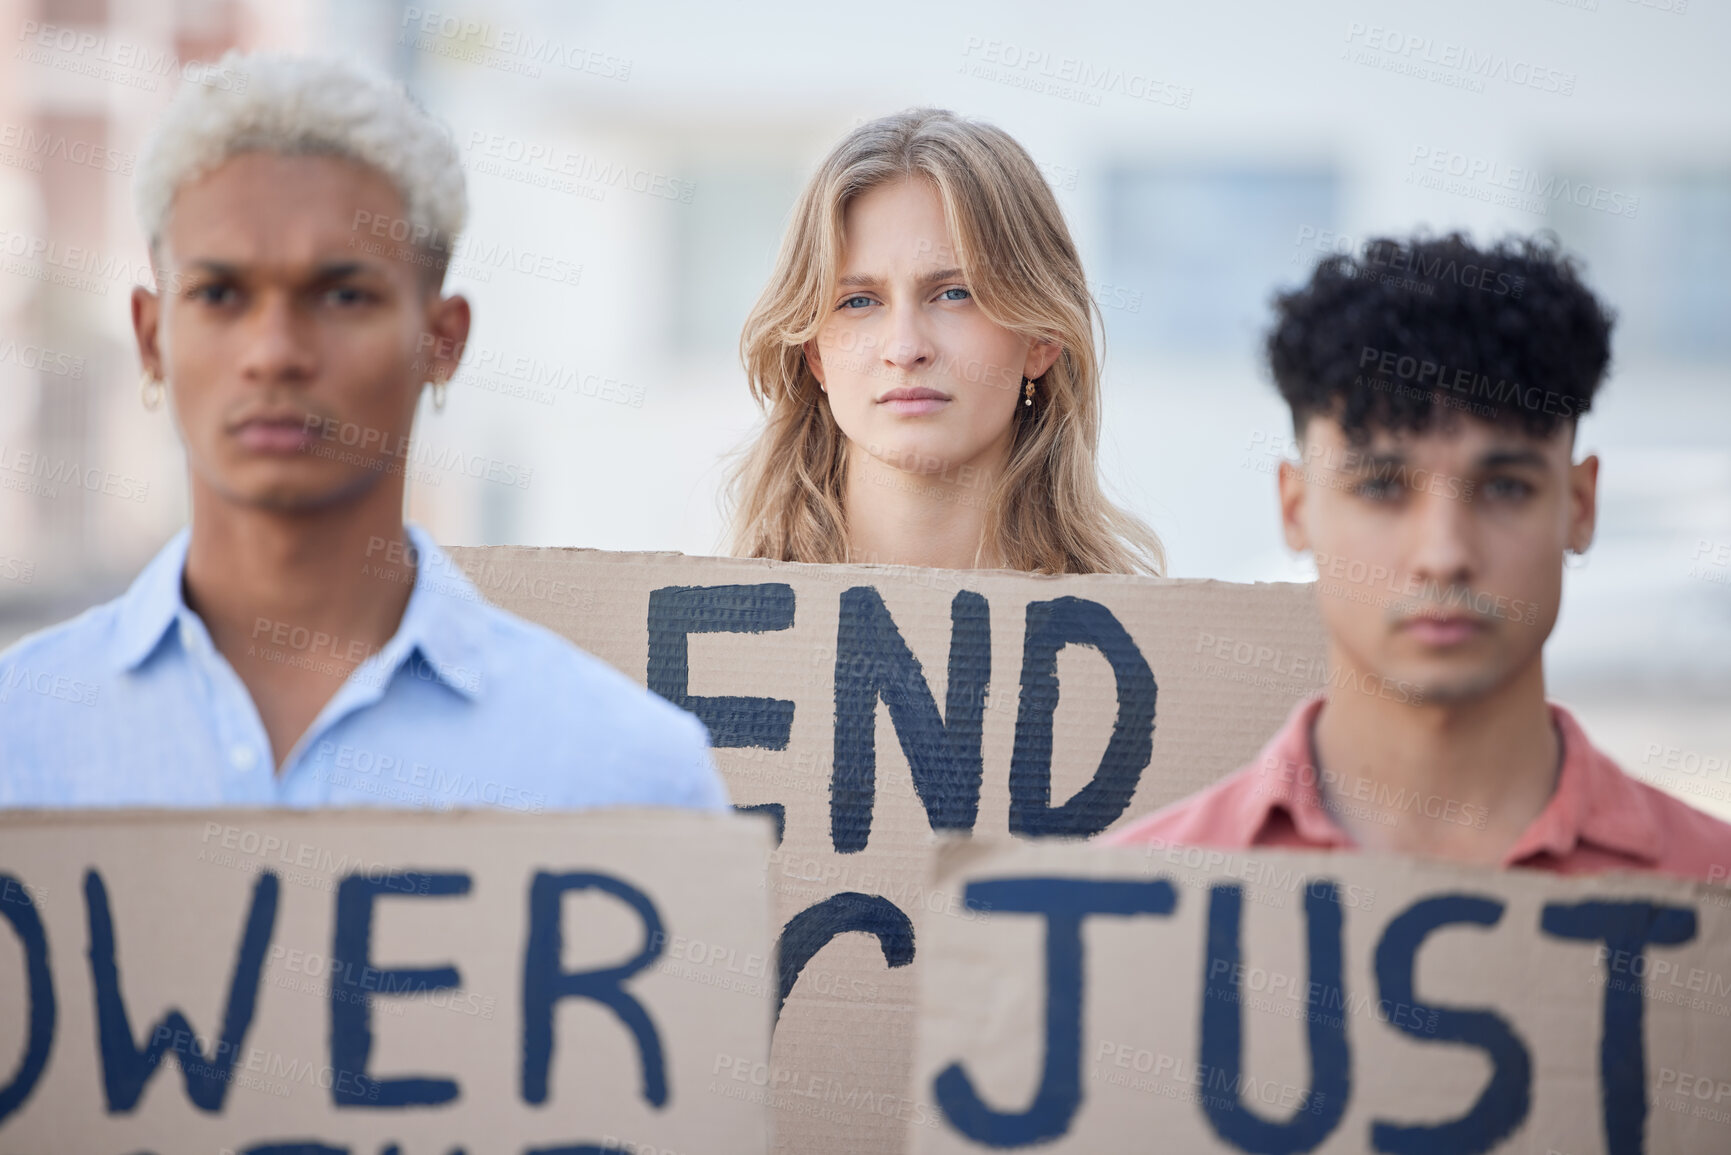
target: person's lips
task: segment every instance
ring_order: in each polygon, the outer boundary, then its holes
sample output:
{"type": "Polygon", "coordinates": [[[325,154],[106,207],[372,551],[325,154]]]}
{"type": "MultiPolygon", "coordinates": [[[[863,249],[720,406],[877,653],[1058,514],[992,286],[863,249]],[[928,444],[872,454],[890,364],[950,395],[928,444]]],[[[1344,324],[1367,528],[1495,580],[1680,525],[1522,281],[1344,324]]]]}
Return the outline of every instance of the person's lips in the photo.
{"type": "Polygon", "coordinates": [[[310,449],[314,441],[314,427],[317,420],[302,412],[268,412],[249,416],[231,426],[231,432],[243,448],[253,452],[268,454],[300,454],[310,449]]]}
{"type": "Polygon", "coordinates": [[[1424,644],[1440,647],[1460,645],[1479,636],[1487,627],[1483,619],[1475,615],[1455,613],[1420,613],[1407,618],[1402,624],[1402,630],[1424,644]]]}
{"type": "Polygon", "coordinates": [[[898,387],[888,391],[877,399],[877,403],[902,416],[917,416],[933,413],[945,407],[951,400],[949,395],[937,390],[924,387],[898,387]]]}

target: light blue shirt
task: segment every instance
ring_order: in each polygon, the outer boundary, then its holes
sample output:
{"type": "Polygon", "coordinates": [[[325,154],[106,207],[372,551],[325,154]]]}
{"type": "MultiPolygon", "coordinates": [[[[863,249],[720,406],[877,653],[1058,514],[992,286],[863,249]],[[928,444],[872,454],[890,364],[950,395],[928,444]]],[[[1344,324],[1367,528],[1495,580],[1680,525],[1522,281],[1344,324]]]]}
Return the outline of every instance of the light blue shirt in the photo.
{"type": "MultiPolygon", "coordinates": [[[[489,604],[425,532],[412,525],[407,530],[419,560],[405,614],[393,639],[352,671],[276,772],[265,728],[248,691],[181,594],[190,531],[173,537],[119,599],[23,639],[0,655],[0,807],[501,807],[531,811],[621,805],[726,809],[728,797],[710,756],[702,722],[556,635],[489,604]]],[[[344,644],[260,619],[252,633],[270,661],[330,662],[344,644]]],[[[395,579],[388,562],[371,568],[373,578],[395,579]]]]}

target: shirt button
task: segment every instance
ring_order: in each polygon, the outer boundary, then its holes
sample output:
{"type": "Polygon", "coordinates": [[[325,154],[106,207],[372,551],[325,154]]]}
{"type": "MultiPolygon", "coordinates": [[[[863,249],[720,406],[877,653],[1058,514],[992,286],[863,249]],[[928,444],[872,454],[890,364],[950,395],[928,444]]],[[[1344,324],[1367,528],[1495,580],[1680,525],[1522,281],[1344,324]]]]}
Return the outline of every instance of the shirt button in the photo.
{"type": "Polygon", "coordinates": [[[238,771],[250,770],[257,763],[257,754],[253,749],[247,746],[238,744],[230,748],[229,757],[231,765],[238,771]]]}
{"type": "Polygon", "coordinates": [[[194,636],[190,626],[183,622],[179,627],[179,638],[183,647],[190,651],[194,648],[194,636]]]}

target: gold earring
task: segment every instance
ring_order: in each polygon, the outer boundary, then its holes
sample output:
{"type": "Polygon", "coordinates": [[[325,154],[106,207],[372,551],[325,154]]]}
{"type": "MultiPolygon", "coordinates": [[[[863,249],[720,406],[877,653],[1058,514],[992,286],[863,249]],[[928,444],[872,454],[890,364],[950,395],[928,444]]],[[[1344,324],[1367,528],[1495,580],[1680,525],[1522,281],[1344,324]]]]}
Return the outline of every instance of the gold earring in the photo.
{"type": "Polygon", "coordinates": [[[1033,399],[1035,391],[1035,384],[1031,379],[1024,377],[1024,405],[1031,407],[1033,404],[1033,399]]]}
{"type": "Polygon", "coordinates": [[[154,411],[159,407],[166,390],[165,381],[148,370],[144,370],[141,375],[140,382],[140,392],[142,404],[147,410],[154,411]]]}
{"type": "Polygon", "coordinates": [[[432,394],[435,411],[442,412],[445,406],[447,386],[447,382],[443,377],[435,379],[432,383],[432,394]]]}

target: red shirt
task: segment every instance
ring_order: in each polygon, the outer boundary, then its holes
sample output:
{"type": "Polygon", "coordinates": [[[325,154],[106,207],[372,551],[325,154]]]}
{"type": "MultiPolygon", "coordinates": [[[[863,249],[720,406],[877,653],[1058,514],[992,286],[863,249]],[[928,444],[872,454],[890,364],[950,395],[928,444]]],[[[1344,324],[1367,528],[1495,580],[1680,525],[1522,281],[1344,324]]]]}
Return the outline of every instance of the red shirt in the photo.
{"type": "MultiPolygon", "coordinates": [[[[1593,747],[1570,712],[1552,703],[1549,708],[1562,741],[1562,763],[1553,797],[1507,852],[1500,865],[1549,870],[1564,874],[1586,874],[1617,870],[1646,870],[1723,883],[1731,872],[1731,826],[1625,774],[1610,758],[1593,747]]],[[[1302,702],[1254,761],[1212,786],[1104,837],[1110,845],[1171,844],[1225,848],[1356,849],[1356,843],[1323,807],[1310,750],[1311,727],[1325,700],[1321,696],[1302,702]]],[[[1353,791],[1335,790],[1339,807],[1361,806],[1370,821],[1398,821],[1400,813],[1412,812],[1469,825],[1483,822],[1482,808],[1464,806],[1452,800],[1395,790],[1362,780],[1353,791]]]]}

